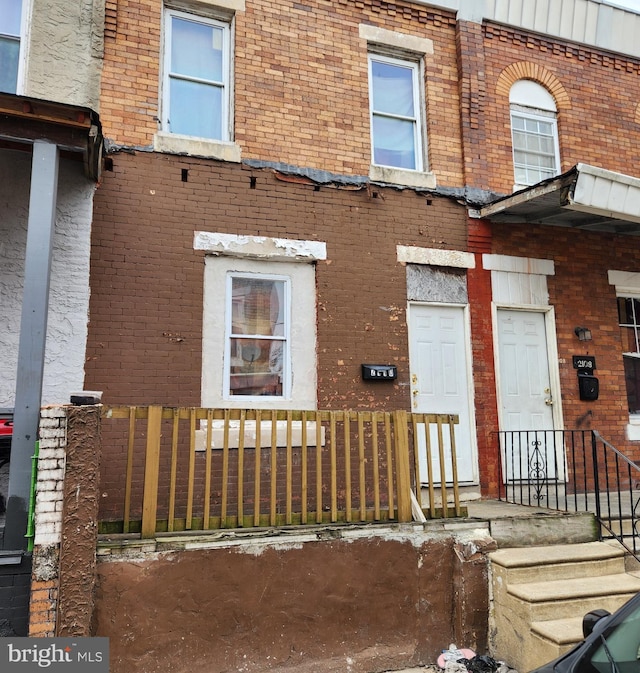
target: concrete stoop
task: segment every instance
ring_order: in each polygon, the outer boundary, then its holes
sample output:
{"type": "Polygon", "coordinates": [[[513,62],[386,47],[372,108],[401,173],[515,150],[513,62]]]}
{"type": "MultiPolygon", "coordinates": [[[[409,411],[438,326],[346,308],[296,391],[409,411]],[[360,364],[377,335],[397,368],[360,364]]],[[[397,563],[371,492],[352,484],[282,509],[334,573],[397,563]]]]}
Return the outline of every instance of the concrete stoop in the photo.
{"type": "Polygon", "coordinates": [[[625,552],[621,547],[601,542],[501,549],[490,554],[491,570],[492,606],[490,618],[491,655],[496,659],[504,661],[521,673],[525,673],[557,657],[582,639],[582,617],[588,611],[598,608],[614,611],[640,590],[640,572],[625,570],[625,552]]]}

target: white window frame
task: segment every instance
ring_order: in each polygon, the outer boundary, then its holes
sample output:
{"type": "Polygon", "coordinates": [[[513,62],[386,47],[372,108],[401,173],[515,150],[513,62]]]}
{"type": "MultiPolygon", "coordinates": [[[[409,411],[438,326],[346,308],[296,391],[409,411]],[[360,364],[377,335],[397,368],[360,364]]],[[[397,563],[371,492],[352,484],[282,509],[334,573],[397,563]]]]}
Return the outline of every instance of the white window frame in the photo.
{"type": "MultiPolygon", "coordinates": [[[[640,299],[640,273],[614,270],[608,270],[608,282],[615,287],[616,301],[620,298],[640,299]]],[[[640,441],[640,414],[629,413],[626,429],[626,435],[628,440],[633,441],[640,441]]],[[[620,329],[620,324],[617,320],[617,306],[616,308],[616,323],[620,329]]],[[[620,351],[621,356],[624,358],[626,351],[620,351]]],[[[626,397],[626,388],[625,390],[625,399],[626,397]]]]}
{"type": "Polygon", "coordinates": [[[380,166],[397,170],[419,172],[424,171],[424,145],[425,123],[423,111],[423,105],[424,95],[423,90],[424,72],[422,59],[414,60],[385,55],[373,50],[369,50],[368,57],[369,111],[370,119],[371,162],[373,166],[380,166]],[[373,61],[381,62],[410,69],[413,74],[413,101],[415,117],[398,117],[387,113],[375,112],[373,105],[373,76],[372,65],[373,61]],[[374,120],[376,116],[401,119],[413,122],[414,136],[414,149],[416,160],[416,167],[410,168],[376,163],[375,156],[374,120]]]}
{"type": "Polygon", "coordinates": [[[18,68],[16,74],[16,91],[7,93],[14,93],[20,95],[24,93],[24,75],[26,68],[27,35],[29,24],[29,18],[31,10],[31,4],[32,0],[21,0],[21,7],[20,30],[18,35],[3,33],[1,35],[15,40],[19,43],[18,64],[18,68]]]}
{"type": "Polygon", "coordinates": [[[317,318],[315,262],[326,258],[326,245],[320,242],[242,236],[205,232],[195,232],[194,249],[205,251],[203,314],[202,363],[202,406],[207,407],[282,409],[317,409],[317,318]],[[288,277],[290,281],[290,315],[289,340],[290,384],[287,397],[224,395],[224,377],[226,338],[225,317],[228,313],[226,285],[228,272],[254,274],[276,277],[288,277]]]}
{"type": "MultiPolygon", "coordinates": [[[[515,117],[526,120],[541,121],[550,124],[552,128],[553,156],[554,165],[546,178],[542,178],[542,180],[550,178],[556,176],[560,173],[560,156],[558,134],[557,118],[556,113],[537,109],[528,108],[518,105],[512,104],[510,116],[511,122],[512,147],[514,170],[514,177],[515,183],[518,188],[531,186],[541,180],[532,182],[527,181],[523,182],[518,180],[517,174],[516,149],[513,137],[515,129],[513,121],[515,117]]],[[[526,170],[533,170],[540,171],[539,167],[530,167],[527,163],[520,166],[526,170]]],[[[547,154],[536,153],[527,149],[526,154],[540,154],[540,156],[552,156],[547,154]]]]}
{"type": "Polygon", "coordinates": [[[223,399],[228,400],[241,400],[251,405],[268,400],[282,400],[291,398],[291,373],[292,367],[290,351],[291,327],[291,277],[287,275],[276,275],[267,273],[251,272],[228,271],[226,284],[225,341],[223,376],[223,399]],[[276,336],[267,337],[263,335],[241,335],[250,338],[263,338],[268,341],[273,339],[282,341],[283,349],[282,394],[270,396],[264,395],[231,395],[231,340],[237,336],[232,331],[233,313],[232,290],[233,280],[238,278],[274,281],[280,281],[284,283],[284,312],[284,324],[282,337],[276,336]]]}
{"type": "MultiPolygon", "coordinates": [[[[164,18],[164,51],[161,104],[161,127],[164,132],[187,138],[198,137],[196,136],[182,136],[172,133],[170,125],[169,113],[170,109],[170,80],[173,76],[171,72],[171,53],[172,19],[177,18],[222,29],[223,46],[222,51],[223,60],[222,67],[222,82],[214,84],[223,89],[221,117],[221,138],[200,138],[205,141],[220,142],[228,142],[231,137],[230,119],[231,101],[231,64],[231,24],[228,22],[170,8],[166,8],[164,18]]],[[[179,79],[189,79],[184,76],[179,79]]]]}

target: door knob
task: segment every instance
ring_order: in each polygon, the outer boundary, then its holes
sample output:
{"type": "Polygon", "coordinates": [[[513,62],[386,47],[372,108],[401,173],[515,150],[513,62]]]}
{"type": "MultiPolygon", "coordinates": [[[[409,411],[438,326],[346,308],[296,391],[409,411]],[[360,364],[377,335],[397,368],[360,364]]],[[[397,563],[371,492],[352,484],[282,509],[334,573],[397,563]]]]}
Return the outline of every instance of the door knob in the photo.
{"type": "Polygon", "coordinates": [[[546,398],[545,400],[545,404],[548,406],[552,406],[553,404],[553,399],[551,398],[546,398]]]}

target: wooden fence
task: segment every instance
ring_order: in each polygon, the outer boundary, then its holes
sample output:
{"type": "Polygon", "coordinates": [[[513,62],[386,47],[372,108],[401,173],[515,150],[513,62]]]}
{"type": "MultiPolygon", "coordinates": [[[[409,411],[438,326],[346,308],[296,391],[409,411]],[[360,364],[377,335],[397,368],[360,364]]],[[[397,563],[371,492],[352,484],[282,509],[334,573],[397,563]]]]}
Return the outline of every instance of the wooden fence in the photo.
{"type": "Polygon", "coordinates": [[[417,516],[434,517],[460,516],[454,427],[458,422],[457,416],[392,412],[171,408],[152,405],[148,407],[104,407],[102,433],[103,455],[110,455],[109,463],[103,467],[103,498],[100,532],[138,534],[143,538],[153,537],[158,533],[236,528],[381,521],[406,522],[417,516]]]}

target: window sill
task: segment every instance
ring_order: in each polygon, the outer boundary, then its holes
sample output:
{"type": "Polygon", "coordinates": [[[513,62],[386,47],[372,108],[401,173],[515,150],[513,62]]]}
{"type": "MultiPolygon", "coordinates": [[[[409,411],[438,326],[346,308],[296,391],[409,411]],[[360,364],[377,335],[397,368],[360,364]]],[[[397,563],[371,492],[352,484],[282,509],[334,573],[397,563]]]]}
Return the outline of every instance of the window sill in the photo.
{"type": "Polygon", "coordinates": [[[418,188],[435,189],[436,185],[436,179],[434,174],[430,172],[415,171],[375,165],[370,166],[369,176],[372,181],[406,186],[418,188]]]}
{"type": "Polygon", "coordinates": [[[629,422],[626,427],[626,436],[629,441],[640,441],[640,415],[633,414],[629,416],[629,422]]]}
{"type": "Polygon", "coordinates": [[[210,158],[237,163],[241,162],[241,147],[235,143],[213,140],[180,135],[163,132],[159,132],[154,135],[153,146],[155,151],[169,153],[210,158]]]}

